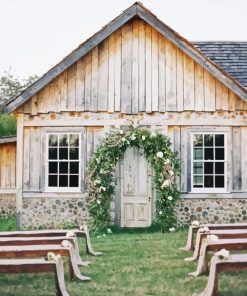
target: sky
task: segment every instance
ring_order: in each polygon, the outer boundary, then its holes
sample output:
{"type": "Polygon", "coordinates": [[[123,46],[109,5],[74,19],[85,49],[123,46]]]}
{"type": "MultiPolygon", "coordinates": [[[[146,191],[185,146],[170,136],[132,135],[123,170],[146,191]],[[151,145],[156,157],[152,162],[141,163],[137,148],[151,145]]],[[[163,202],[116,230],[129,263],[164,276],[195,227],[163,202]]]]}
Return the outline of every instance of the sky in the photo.
{"type": "MultiPolygon", "coordinates": [[[[132,0],[0,0],[0,75],[8,71],[23,80],[33,74],[42,75],[85,40],[95,33],[124,10],[135,2],[132,0]]],[[[223,40],[240,41],[247,41],[247,0],[143,0],[142,3],[160,19],[188,40],[193,41],[223,40]]]]}

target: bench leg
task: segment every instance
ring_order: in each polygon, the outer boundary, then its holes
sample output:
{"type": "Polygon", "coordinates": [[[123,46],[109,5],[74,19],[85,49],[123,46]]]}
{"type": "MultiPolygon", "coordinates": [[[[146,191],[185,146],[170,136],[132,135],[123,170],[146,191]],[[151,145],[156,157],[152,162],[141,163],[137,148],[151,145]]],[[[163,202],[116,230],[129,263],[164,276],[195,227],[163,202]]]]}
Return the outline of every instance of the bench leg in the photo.
{"type": "Polygon", "coordinates": [[[180,248],[180,250],[191,251],[193,250],[193,228],[190,224],[189,228],[187,240],[187,242],[185,246],[185,247],[180,248]]]}
{"type": "Polygon", "coordinates": [[[82,281],[87,281],[91,280],[91,278],[86,276],[81,275],[80,270],[79,270],[76,258],[75,251],[73,247],[70,247],[69,251],[70,255],[70,279],[74,278],[73,277],[73,275],[78,279],[82,281]]]}
{"type": "Polygon", "coordinates": [[[87,266],[92,262],[88,261],[83,261],[80,256],[78,243],[78,239],[79,238],[75,237],[74,244],[75,251],[77,262],[78,265],[83,266],[87,266]]]}
{"type": "Polygon", "coordinates": [[[69,295],[66,288],[64,278],[64,270],[63,261],[60,259],[58,259],[56,263],[56,276],[55,274],[56,282],[56,287],[57,295],[60,296],[69,296],[69,295]]]}
{"type": "Polygon", "coordinates": [[[189,273],[189,275],[197,277],[198,276],[202,274],[205,269],[207,269],[207,242],[203,243],[205,244],[202,244],[200,255],[198,262],[196,271],[191,273],[189,273]]]}
{"type": "Polygon", "coordinates": [[[89,235],[88,230],[86,230],[78,232],[78,235],[85,238],[86,242],[86,250],[89,255],[96,256],[102,255],[104,253],[98,252],[94,252],[93,248],[92,247],[91,240],[89,235]]]}
{"type": "Polygon", "coordinates": [[[195,247],[194,252],[192,257],[188,257],[184,259],[184,260],[188,262],[195,261],[199,258],[201,245],[202,243],[203,237],[206,235],[199,232],[197,232],[196,239],[195,247]]]}
{"type": "Polygon", "coordinates": [[[193,296],[217,296],[218,288],[218,279],[217,266],[217,262],[216,258],[213,257],[211,261],[211,263],[209,275],[207,284],[205,288],[202,293],[197,294],[193,294],[193,296]]]}

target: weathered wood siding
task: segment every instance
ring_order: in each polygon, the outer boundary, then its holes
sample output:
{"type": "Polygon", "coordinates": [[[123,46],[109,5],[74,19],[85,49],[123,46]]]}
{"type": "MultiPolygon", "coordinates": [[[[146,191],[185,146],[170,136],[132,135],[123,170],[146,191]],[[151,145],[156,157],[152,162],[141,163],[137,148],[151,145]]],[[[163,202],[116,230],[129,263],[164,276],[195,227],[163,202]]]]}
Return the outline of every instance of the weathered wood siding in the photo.
{"type": "Polygon", "coordinates": [[[247,110],[247,105],[231,91],[167,39],[150,26],[141,20],[137,19],[128,23],[115,32],[48,85],[17,111],[35,115],[39,113],[70,111],[88,111],[97,112],[101,111],[118,112],[129,114],[135,114],[139,112],[192,111],[207,111],[211,112],[219,110],[229,111],[242,110],[247,110]]]}
{"type": "Polygon", "coordinates": [[[14,189],[16,185],[16,144],[14,143],[8,143],[4,144],[1,144],[0,147],[0,189],[14,189]]]}

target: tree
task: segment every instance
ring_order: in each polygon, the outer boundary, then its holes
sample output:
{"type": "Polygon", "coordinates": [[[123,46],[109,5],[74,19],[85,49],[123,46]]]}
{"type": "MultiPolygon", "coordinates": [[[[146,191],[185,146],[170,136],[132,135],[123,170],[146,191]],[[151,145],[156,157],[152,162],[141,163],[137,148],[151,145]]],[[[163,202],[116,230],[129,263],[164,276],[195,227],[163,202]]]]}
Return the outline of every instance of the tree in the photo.
{"type": "Polygon", "coordinates": [[[3,114],[3,106],[9,101],[17,96],[26,88],[39,78],[35,75],[29,77],[25,79],[20,80],[9,72],[5,72],[4,75],[0,76],[0,137],[10,135],[15,135],[16,133],[16,121],[14,117],[10,115],[7,115],[3,114]]]}

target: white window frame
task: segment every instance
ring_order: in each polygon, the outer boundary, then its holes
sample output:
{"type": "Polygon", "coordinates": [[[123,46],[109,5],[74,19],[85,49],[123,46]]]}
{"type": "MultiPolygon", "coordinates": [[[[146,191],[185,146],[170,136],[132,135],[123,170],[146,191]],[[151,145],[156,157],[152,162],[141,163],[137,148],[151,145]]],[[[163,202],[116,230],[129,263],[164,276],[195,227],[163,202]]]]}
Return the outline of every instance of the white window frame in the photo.
{"type": "MultiPolygon", "coordinates": [[[[45,169],[45,191],[48,192],[69,192],[67,193],[74,192],[81,192],[81,133],[79,132],[64,132],[60,131],[62,132],[48,132],[46,135],[46,150],[45,169]],[[49,161],[48,157],[49,155],[48,150],[49,152],[49,135],[62,135],[71,135],[75,134],[79,136],[79,157],[78,162],[79,162],[78,187],[62,187],[56,186],[58,187],[52,187],[48,186],[49,171],[49,167],[48,165],[49,161]]],[[[58,160],[57,160],[58,162],[60,161],[58,160]]],[[[69,177],[69,172],[68,175],[69,177]]]]}
{"type": "MultiPolygon", "coordinates": [[[[191,143],[190,141],[191,155],[191,193],[227,193],[227,186],[228,188],[227,179],[227,145],[228,141],[226,132],[222,132],[218,131],[217,132],[213,131],[197,131],[195,132],[191,132],[191,143]],[[224,135],[224,182],[224,188],[193,188],[193,179],[194,181],[193,175],[194,177],[193,170],[193,152],[194,148],[193,145],[193,141],[194,135],[204,135],[206,134],[212,134],[217,135],[215,134],[220,134],[224,135]]],[[[222,160],[217,161],[215,159],[214,162],[223,162],[222,160]]],[[[204,176],[204,171],[203,173],[203,178],[204,176]]],[[[203,158],[203,162],[205,162],[204,160],[203,158]]],[[[212,175],[215,176],[215,174],[212,175]]],[[[214,148],[215,150],[215,145],[214,148]]],[[[204,159],[204,154],[203,157],[204,159]]]]}

